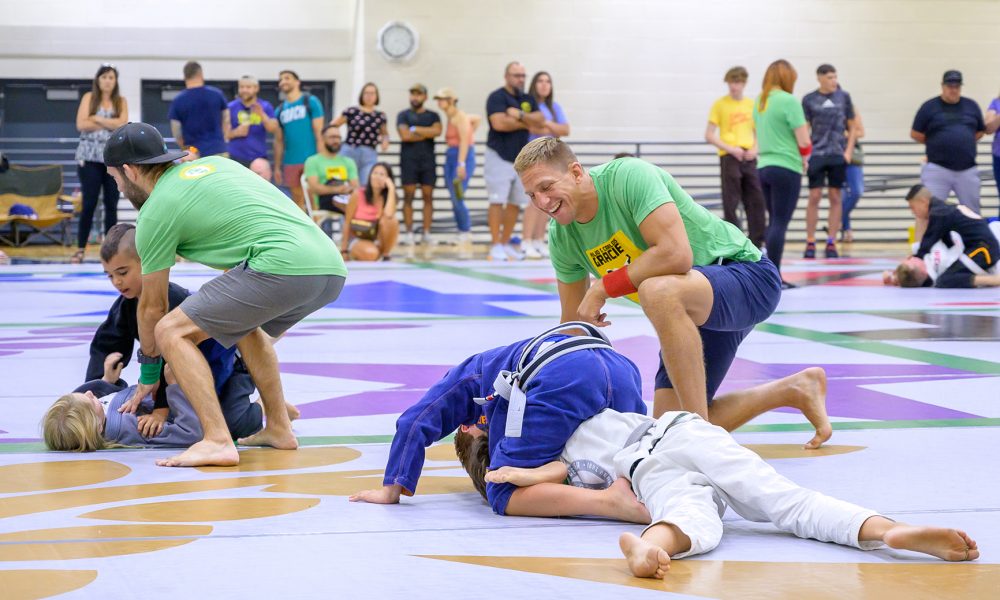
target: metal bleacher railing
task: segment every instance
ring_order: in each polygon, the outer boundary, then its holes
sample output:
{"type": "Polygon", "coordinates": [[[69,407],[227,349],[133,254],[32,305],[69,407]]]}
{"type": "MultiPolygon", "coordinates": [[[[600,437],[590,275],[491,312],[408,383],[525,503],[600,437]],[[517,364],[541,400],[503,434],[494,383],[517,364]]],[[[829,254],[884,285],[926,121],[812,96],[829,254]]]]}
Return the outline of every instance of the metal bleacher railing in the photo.
{"type": "MultiPolygon", "coordinates": [[[[924,153],[921,145],[908,141],[864,141],[865,163],[865,194],[851,215],[856,241],[893,242],[905,240],[912,219],[902,198],[904,191],[918,181],[924,153]]],[[[571,145],[585,167],[609,161],[617,152],[628,152],[668,170],[698,202],[717,213],[721,213],[718,160],[714,149],[704,142],[610,141],[587,141],[571,140],[571,145]]],[[[74,156],[78,138],[0,138],[0,148],[12,163],[26,165],[59,164],[64,168],[64,193],[71,194],[78,190],[79,183],[74,156]]],[[[474,240],[481,243],[489,240],[486,226],[487,198],[482,172],[482,142],[477,142],[477,166],[466,199],[472,217],[474,240]]],[[[978,162],[982,179],[982,213],[987,216],[996,215],[1000,201],[993,181],[990,143],[985,140],[980,142],[978,162]]],[[[448,193],[442,180],[445,146],[439,143],[439,179],[435,194],[434,232],[443,234],[455,230],[448,193]]],[[[805,188],[788,233],[789,242],[804,241],[805,188]]],[[[379,157],[394,166],[398,175],[399,144],[395,142],[379,157]]],[[[119,205],[119,220],[134,221],[136,212],[124,198],[119,205]]],[[[825,207],[821,212],[821,227],[825,220],[825,207]]]]}

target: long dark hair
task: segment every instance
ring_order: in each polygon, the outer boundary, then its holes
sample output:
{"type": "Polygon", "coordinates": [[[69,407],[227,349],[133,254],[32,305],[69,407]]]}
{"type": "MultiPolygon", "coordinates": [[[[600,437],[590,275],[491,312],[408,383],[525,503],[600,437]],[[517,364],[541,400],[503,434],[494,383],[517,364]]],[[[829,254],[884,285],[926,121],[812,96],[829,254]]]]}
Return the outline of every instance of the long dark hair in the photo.
{"type": "Polygon", "coordinates": [[[538,71],[533,77],[530,83],[529,90],[529,94],[538,101],[539,99],[537,89],[537,81],[542,76],[547,76],[550,81],[550,85],[551,89],[548,97],[542,101],[549,108],[550,112],[554,111],[554,86],[552,83],[552,77],[547,71],[538,71]]]}
{"type": "MultiPolygon", "coordinates": [[[[388,179],[393,180],[393,173],[392,168],[388,163],[382,162],[377,162],[369,172],[369,177],[366,183],[365,194],[364,201],[370,205],[375,205],[374,198],[374,192],[371,181],[371,175],[377,167],[382,167],[386,170],[388,179]]],[[[381,192],[383,206],[387,203],[388,197],[388,185],[381,192]]]]}
{"type": "Polygon", "coordinates": [[[120,94],[119,83],[119,75],[115,65],[103,64],[99,68],[93,80],[89,108],[89,115],[95,115],[100,107],[102,97],[102,93],[99,86],[99,80],[102,75],[108,72],[114,72],[115,76],[115,85],[112,91],[111,96],[112,105],[116,116],[121,115],[122,111],[122,98],[120,94]]]}

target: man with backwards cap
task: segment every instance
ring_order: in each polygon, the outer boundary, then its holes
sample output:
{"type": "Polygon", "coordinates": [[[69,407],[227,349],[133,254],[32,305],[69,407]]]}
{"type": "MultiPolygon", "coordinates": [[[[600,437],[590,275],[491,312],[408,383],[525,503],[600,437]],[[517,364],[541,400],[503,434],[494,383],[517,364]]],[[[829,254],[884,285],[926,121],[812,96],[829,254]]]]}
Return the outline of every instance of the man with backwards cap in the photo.
{"type": "Polygon", "coordinates": [[[263,430],[238,442],[292,450],[298,446],[286,413],[276,356],[268,336],[277,337],[313,312],[337,299],[348,273],[336,246],[309,218],[273,186],[232,160],[212,156],[177,165],[172,162],[188,154],[183,151],[169,151],[157,129],[145,123],[130,123],[113,132],[105,148],[105,161],[119,186],[139,212],[135,242],[142,266],[143,291],[138,308],[140,381],[135,394],[120,410],[133,412],[141,399],[156,389],[164,356],[201,421],[205,438],[177,456],[156,462],[162,466],[236,465],[240,459],[222,417],[208,365],[196,346],[210,336],[226,347],[237,345],[262,397],[268,422],[263,430]],[[167,294],[170,268],[175,264],[177,255],[227,272],[204,284],[199,291],[168,313],[167,294]]]}

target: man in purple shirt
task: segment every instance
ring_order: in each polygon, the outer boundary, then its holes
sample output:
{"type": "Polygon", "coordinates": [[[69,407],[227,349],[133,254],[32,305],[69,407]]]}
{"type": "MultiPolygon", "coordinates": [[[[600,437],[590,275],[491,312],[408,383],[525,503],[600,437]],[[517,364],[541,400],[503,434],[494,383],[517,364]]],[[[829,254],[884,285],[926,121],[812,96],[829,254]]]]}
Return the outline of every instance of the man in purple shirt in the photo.
{"type": "Polygon", "coordinates": [[[244,75],[238,82],[238,97],[228,104],[230,128],[227,138],[230,158],[259,173],[257,165],[251,166],[256,160],[259,166],[261,159],[270,172],[270,168],[267,164],[267,133],[274,133],[280,128],[272,106],[266,101],[258,98],[259,88],[259,81],[251,75],[244,75]]]}

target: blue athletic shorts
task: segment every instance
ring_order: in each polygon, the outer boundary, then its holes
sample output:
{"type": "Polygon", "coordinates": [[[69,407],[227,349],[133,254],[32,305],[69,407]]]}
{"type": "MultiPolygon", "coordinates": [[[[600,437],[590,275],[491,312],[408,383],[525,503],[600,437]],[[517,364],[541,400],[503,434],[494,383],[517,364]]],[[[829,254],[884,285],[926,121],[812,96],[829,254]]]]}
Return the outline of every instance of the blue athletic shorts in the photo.
{"type": "MultiPolygon", "coordinates": [[[[739,345],[755,326],[768,318],[776,308],[781,296],[781,278],[775,266],[766,256],[757,262],[733,262],[693,267],[707,277],[713,289],[713,307],[708,319],[699,329],[703,345],[705,365],[708,403],[711,403],[734,359],[739,345]]],[[[655,381],[655,389],[673,388],[661,357],[655,381]]]]}

